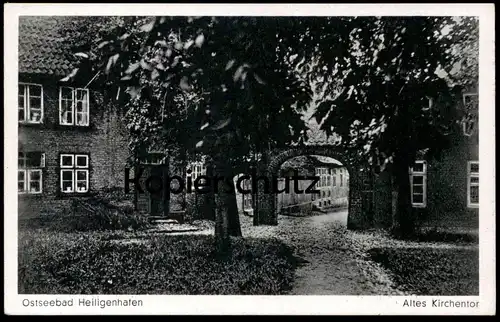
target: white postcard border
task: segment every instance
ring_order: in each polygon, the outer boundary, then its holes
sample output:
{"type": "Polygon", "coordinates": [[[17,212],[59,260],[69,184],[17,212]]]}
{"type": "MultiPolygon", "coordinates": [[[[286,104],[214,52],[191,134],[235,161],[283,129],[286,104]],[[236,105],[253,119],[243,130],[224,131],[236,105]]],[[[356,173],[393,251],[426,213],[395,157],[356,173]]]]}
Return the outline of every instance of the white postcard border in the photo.
{"type": "Polygon", "coordinates": [[[494,4],[306,4],[114,4],[4,4],[4,107],[10,109],[17,105],[18,27],[18,16],[23,15],[164,15],[303,16],[310,15],[323,16],[327,15],[388,16],[419,15],[480,16],[480,78],[479,82],[480,106],[479,121],[480,133],[479,148],[481,164],[480,173],[481,178],[480,239],[480,295],[471,297],[419,296],[412,297],[390,296],[208,296],[98,295],[87,296],[79,295],[17,295],[17,218],[16,167],[18,121],[15,113],[4,113],[4,270],[5,300],[4,309],[7,314],[228,314],[438,314],[495,314],[496,293],[495,256],[495,119],[494,4]],[[102,300],[143,300],[143,306],[111,306],[104,309],[94,306],[51,307],[23,306],[23,300],[67,300],[72,299],[76,302],[95,298],[102,300]],[[462,301],[479,301],[479,308],[431,307],[432,299],[462,301]],[[428,302],[425,308],[403,307],[402,303],[406,298],[428,302]]]}

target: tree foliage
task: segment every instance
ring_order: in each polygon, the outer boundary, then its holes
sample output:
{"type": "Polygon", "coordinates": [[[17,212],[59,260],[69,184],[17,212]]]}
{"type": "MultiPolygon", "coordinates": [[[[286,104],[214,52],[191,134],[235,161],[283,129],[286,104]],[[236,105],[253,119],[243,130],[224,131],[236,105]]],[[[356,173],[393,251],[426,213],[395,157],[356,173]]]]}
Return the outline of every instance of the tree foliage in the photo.
{"type": "MultiPolygon", "coordinates": [[[[475,30],[474,20],[445,17],[113,17],[96,19],[93,26],[75,22],[83,35],[95,34],[89,47],[82,46],[82,64],[88,64],[86,70],[101,71],[99,82],[117,91],[117,99],[128,107],[128,125],[132,132],[137,132],[136,140],[154,138],[166,145],[199,151],[212,157],[216,168],[229,174],[236,164],[240,164],[251,155],[271,148],[304,143],[310,133],[301,115],[314,100],[316,104],[314,116],[321,132],[341,138],[341,144],[361,161],[379,168],[394,164],[401,190],[409,184],[401,178],[420,150],[441,150],[454,123],[453,98],[448,79],[438,73],[453,66],[460,46],[474,52],[475,38],[468,30],[475,30]],[[312,82],[318,90],[313,101],[312,82]]],[[[465,73],[475,75],[474,67],[474,55],[462,61],[465,73]]]]}

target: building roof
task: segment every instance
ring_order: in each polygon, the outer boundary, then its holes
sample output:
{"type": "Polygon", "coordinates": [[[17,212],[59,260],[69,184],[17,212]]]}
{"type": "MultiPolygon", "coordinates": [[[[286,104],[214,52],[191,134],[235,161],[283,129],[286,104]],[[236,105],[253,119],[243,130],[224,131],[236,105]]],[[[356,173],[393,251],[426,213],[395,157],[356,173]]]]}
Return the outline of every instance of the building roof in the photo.
{"type": "Polygon", "coordinates": [[[77,58],[73,56],[69,45],[63,42],[64,39],[61,30],[62,24],[69,17],[53,16],[21,16],[19,20],[19,73],[54,75],[63,77],[69,74],[72,70],[77,58]]]}

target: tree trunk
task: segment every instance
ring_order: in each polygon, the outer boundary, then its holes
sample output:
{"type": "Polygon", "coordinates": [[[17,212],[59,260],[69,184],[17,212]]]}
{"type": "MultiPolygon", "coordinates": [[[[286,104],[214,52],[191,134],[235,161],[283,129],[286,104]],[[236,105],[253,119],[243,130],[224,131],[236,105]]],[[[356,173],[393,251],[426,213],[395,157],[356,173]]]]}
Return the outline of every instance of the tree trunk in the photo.
{"type": "MultiPolygon", "coordinates": [[[[217,255],[224,257],[230,253],[230,247],[231,245],[230,240],[229,223],[230,205],[234,198],[233,194],[227,193],[224,181],[220,181],[217,187],[217,191],[215,194],[215,210],[216,214],[215,229],[215,243],[217,255]]],[[[217,176],[226,178],[230,174],[230,170],[226,160],[222,157],[217,157],[214,163],[215,168],[214,171],[217,176]]]]}

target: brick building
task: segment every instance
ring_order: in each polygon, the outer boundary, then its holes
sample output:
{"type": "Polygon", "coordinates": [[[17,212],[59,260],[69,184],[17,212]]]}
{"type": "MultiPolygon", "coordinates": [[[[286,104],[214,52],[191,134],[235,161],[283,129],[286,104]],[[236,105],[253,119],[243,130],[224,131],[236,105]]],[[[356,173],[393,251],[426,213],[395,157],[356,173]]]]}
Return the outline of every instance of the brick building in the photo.
{"type": "Polygon", "coordinates": [[[19,125],[18,129],[19,139],[18,185],[20,214],[33,215],[49,212],[58,206],[65,206],[71,198],[90,195],[101,189],[123,187],[123,173],[128,155],[126,130],[120,120],[122,116],[117,110],[105,105],[102,94],[92,86],[91,79],[81,83],[60,81],[72,71],[75,58],[63,42],[57,28],[60,22],[57,17],[21,17],[19,27],[19,81],[18,104],[19,125]]]}

